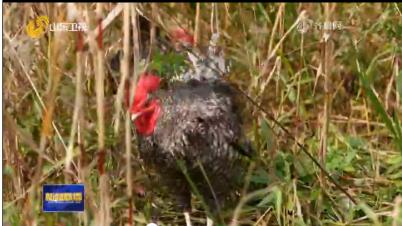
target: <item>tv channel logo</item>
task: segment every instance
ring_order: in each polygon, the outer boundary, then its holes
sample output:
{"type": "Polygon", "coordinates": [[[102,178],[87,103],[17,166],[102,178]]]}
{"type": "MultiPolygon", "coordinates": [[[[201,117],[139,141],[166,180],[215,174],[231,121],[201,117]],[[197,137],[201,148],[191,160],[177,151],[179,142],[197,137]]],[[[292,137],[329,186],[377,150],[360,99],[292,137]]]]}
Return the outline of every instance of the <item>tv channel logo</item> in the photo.
{"type": "Polygon", "coordinates": [[[85,32],[89,29],[88,28],[87,24],[83,22],[75,23],[64,22],[62,23],[50,23],[49,18],[48,16],[42,15],[43,16],[39,16],[33,20],[30,20],[27,25],[25,29],[26,29],[26,33],[32,38],[38,38],[42,36],[46,31],[56,32],[60,32],[71,31],[76,32],[81,31],[85,32]]]}
{"type": "Polygon", "coordinates": [[[48,184],[43,186],[43,192],[42,196],[43,204],[43,212],[84,212],[85,189],[83,184],[48,184]]]}

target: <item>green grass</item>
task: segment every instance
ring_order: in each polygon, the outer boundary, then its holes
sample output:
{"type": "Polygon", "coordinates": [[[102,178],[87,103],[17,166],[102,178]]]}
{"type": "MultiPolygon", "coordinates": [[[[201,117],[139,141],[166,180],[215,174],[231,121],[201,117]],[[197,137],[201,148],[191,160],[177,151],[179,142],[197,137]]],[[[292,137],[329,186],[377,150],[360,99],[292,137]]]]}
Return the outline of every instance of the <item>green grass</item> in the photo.
{"type": "MultiPolygon", "coordinates": [[[[219,29],[222,35],[221,45],[232,64],[229,80],[252,99],[254,103],[245,98],[241,104],[247,135],[257,150],[257,157],[249,179],[249,186],[237,209],[227,210],[229,217],[236,213],[240,225],[402,225],[402,16],[400,3],[329,3],[318,4],[304,3],[230,3],[217,5],[219,29]],[[356,200],[356,205],[341,191],[301,149],[301,145],[317,160],[336,182],[356,200]],[[327,42],[323,42],[324,32],[318,25],[328,21],[340,21],[343,28],[331,32],[327,42]],[[302,12],[316,24],[302,35],[294,24],[302,12]],[[279,122],[289,133],[279,127],[271,118],[279,122]]],[[[96,55],[89,50],[83,52],[83,113],[78,136],[74,141],[72,173],[63,171],[66,151],[61,139],[67,146],[72,126],[76,84],[76,33],[69,32],[57,37],[52,31],[38,39],[31,39],[25,32],[25,25],[37,15],[48,15],[51,21],[66,22],[67,5],[3,3],[3,107],[3,214],[6,225],[28,225],[34,221],[39,225],[96,225],[95,220],[99,210],[101,190],[99,186],[98,139],[95,77],[97,73],[95,69],[96,55]],[[72,183],[85,181],[88,197],[85,214],[45,214],[41,212],[41,183],[72,183]],[[53,130],[42,149],[43,129],[52,119],[61,137],[53,130]],[[41,101],[47,106],[56,105],[51,119],[45,117],[41,101]],[[40,170],[40,181],[33,181],[36,170],[40,170]],[[43,164],[39,166],[38,161],[41,151],[44,157],[43,164]],[[59,83],[55,77],[58,72],[61,76],[59,83]]],[[[122,225],[127,222],[128,200],[127,183],[133,183],[133,190],[140,184],[145,184],[146,197],[133,196],[133,220],[138,226],[148,222],[151,215],[151,199],[157,207],[160,225],[184,225],[182,214],[174,209],[171,199],[165,195],[165,190],[148,178],[154,174],[143,169],[137,150],[133,148],[131,157],[132,181],[126,180],[125,137],[122,125],[118,133],[114,133],[115,90],[122,74],[106,70],[105,75],[105,136],[107,187],[113,225],[122,225]]],[[[170,29],[180,26],[195,32],[196,3],[165,3],[156,5],[154,15],[165,36],[170,29]]],[[[164,78],[173,77],[185,67],[184,56],[155,51],[149,66],[164,78]]],[[[121,13],[106,28],[103,39],[105,64],[109,64],[114,53],[123,48],[123,17],[121,13]]],[[[199,15],[199,41],[201,46],[207,45],[211,34],[211,15],[212,3],[201,3],[199,15]]],[[[193,223],[205,224],[205,210],[200,200],[194,196],[193,223]]],[[[96,4],[74,4],[80,12],[88,11],[94,13],[96,4]]],[[[139,4],[139,10],[150,18],[152,14],[151,4],[139,4]]],[[[103,4],[102,19],[106,17],[117,4],[103,4]]],[[[93,15],[89,21],[92,29],[97,26],[93,15]]]]}

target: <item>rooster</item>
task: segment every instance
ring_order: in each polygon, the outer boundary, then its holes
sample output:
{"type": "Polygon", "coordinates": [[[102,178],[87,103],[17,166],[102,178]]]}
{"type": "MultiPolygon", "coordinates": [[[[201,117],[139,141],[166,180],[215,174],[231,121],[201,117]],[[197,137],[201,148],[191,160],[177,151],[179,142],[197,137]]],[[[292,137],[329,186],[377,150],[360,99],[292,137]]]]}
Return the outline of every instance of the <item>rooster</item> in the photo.
{"type": "Polygon", "coordinates": [[[223,55],[215,54],[217,48],[211,48],[206,57],[188,53],[195,69],[186,73],[181,81],[171,82],[165,90],[160,87],[161,78],[151,73],[145,73],[140,76],[136,87],[132,104],[129,109],[137,133],[140,156],[147,168],[154,169],[161,178],[160,183],[168,187],[175,199],[177,205],[183,212],[187,226],[191,225],[190,217],[192,192],[199,192],[208,212],[207,225],[212,226],[214,222],[222,221],[219,214],[227,200],[233,200],[240,185],[247,166],[247,156],[253,156],[253,151],[242,130],[242,122],[236,100],[236,93],[233,88],[223,77],[227,70],[224,63],[223,55]]]}

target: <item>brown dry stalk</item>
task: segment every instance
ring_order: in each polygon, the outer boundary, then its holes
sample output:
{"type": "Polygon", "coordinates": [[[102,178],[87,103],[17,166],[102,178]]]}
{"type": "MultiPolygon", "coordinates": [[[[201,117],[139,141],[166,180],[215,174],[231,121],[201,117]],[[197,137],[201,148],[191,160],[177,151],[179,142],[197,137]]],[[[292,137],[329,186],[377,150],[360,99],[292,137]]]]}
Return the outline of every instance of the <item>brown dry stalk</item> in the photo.
{"type": "Polygon", "coordinates": [[[277,51],[282,44],[286,38],[290,33],[298,24],[301,20],[305,17],[306,11],[302,11],[297,19],[293,24],[286,32],[282,37],[277,44],[273,49],[273,50],[269,52],[267,58],[264,62],[263,64],[263,68],[260,73],[260,77],[268,72],[270,60],[275,56],[277,51]]]}
{"type": "MultiPolygon", "coordinates": [[[[4,121],[3,122],[4,129],[3,132],[3,167],[7,167],[7,165],[13,167],[13,170],[11,178],[11,184],[14,190],[15,196],[22,195],[24,188],[22,181],[23,170],[22,159],[23,157],[17,148],[19,144],[20,137],[22,138],[21,134],[18,134],[16,122],[9,113],[5,110],[3,117],[4,121]]],[[[7,185],[6,179],[3,186],[5,197],[9,197],[7,190],[11,190],[7,185]]],[[[36,143],[30,139],[29,142],[33,144],[31,149],[37,150],[36,143]]],[[[12,191],[10,196],[13,197],[12,191]]]]}
{"type": "Polygon", "coordinates": [[[402,222],[401,218],[399,217],[401,212],[402,202],[402,198],[401,196],[397,196],[395,199],[394,210],[392,211],[392,215],[393,219],[392,226],[396,226],[401,224],[402,222]]]}
{"type": "Polygon", "coordinates": [[[110,225],[111,221],[110,203],[109,199],[108,184],[108,178],[107,174],[104,169],[104,165],[107,154],[105,150],[105,142],[104,99],[104,81],[105,75],[103,53],[103,31],[101,15],[102,11],[102,3],[98,3],[97,6],[96,13],[98,25],[98,35],[95,43],[95,36],[93,32],[89,32],[89,42],[92,52],[96,56],[94,64],[95,68],[95,80],[96,94],[97,114],[98,144],[98,168],[100,177],[99,180],[99,195],[100,199],[99,210],[97,214],[97,225],[103,226],[110,225]]]}
{"type": "MultiPolygon", "coordinates": [[[[100,31],[99,27],[102,27],[104,30],[123,10],[123,6],[120,2],[119,4],[117,4],[115,8],[110,12],[106,18],[102,20],[102,21],[96,28],[93,32],[94,34],[94,36],[98,36],[100,31]]],[[[89,43],[90,42],[90,38],[87,38],[85,41],[85,43],[89,43]]]]}
{"type": "Polygon", "coordinates": [[[277,16],[276,14],[274,25],[272,29],[272,30],[269,42],[268,49],[268,56],[271,52],[272,50],[272,47],[275,35],[279,25],[279,23],[283,17],[284,13],[284,11],[285,3],[281,3],[278,9],[277,16]]]}
{"type": "MultiPolygon", "coordinates": [[[[329,89],[331,68],[331,44],[329,39],[330,35],[329,31],[324,31],[323,36],[322,51],[324,62],[320,63],[323,65],[324,87],[324,95],[325,93],[323,116],[322,123],[322,127],[320,141],[319,157],[321,165],[325,167],[325,162],[328,145],[327,139],[328,133],[328,126],[330,122],[330,111],[331,99],[329,89]]],[[[331,12],[329,3],[325,3],[325,11],[326,21],[329,22],[331,12]]],[[[325,174],[321,170],[320,175],[320,182],[322,187],[325,187],[325,174]]]]}
{"type": "MultiPolygon", "coordinates": [[[[140,54],[139,31],[138,24],[137,3],[133,3],[130,8],[131,10],[131,19],[133,31],[134,50],[133,51],[134,58],[133,62],[134,68],[132,77],[132,81],[129,85],[129,106],[131,106],[133,99],[135,91],[139,73],[140,73],[139,68],[140,54]]],[[[129,204],[128,215],[129,225],[134,225],[135,223],[133,220],[133,212],[135,209],[134,203],[134,199],[132,195],[132,180],[131,159],[131,123],[130,114],[127,110],[126,115],[125,127],[126,157],[126,164],[127,170],[126,168],[127,174],[126,172],[127,180],[127,192],[129,204]]],[[[127,68],[128,66],[128,58],[127,60],[127,68]]]]}
{"type": "MultiPolygon", "coordinates": [[[[130,64],[129,60],[130,52],[130,4],[125,3],[123,14],[123,28],[124,36],[123,49],[124,53],[122,63],[122,69],[121,67],[122,76],[119,89],[120,94],[122,94],[124,90],[126,81],[129,76],[129,68],[130,64]]],[[[133,225],[132,212],[132,183],[131,160],[130,158],[131,154],[131,125],[130,115],[129,111],[126,111],[125,124],[125,133],[126,165],[126,177],[127,187],[126,191],[128,199],[129,204],[128,213],[128,225],[133,225]]],[[[129,101],[128,105],[131,106],[131,101],[129,101]]],[[[128,91],[130,95],[130,87],[128,91]]],[[[118,105],[121,106],[121,104],[118,105]]]]}
{"type": "MultiPolygon", "coordinates": [[[[397,83],[401,78],[398,77],[402,75],[397,73],[399,73],[399,65],[401,61],[401,57],[400,56],[396,56],[394,60],[394,64],[395,80],[395,90],[396,102],[395,109],[402,109],[400,108],[401,102],[399,92],[402,88],[402,87],[398,87],[401,85],[397,83]]],[[[402,111],[400,111],[398,112],[402,114],[402,111]]]]}
{"type": "MultiPolygon", "coordinates": [[[[38,157],[38,161],[36,167],[35,173],[32,179],[32,191],[34,191],[30,193],[30,202],[33,206],[36,202],[36,193],[42,173],[43,157],[48,141],[52,134],[52,125],[53,117],[55,106],[55,100],[57,92],[61,77],[61,71],[57,69],[57,65],[63,61],[61,52],[59,51],[63,48],[59,45],[66,42],[63,42],[63,37],[58,33],[56,33],[53,40],[51,42],[51,48],[49,52],[49,75],[53,76],[49,78],[46,100],[45,105],[46,106],[43,112],[42,122],[42,126],[38,157]]],[[[34,208],[32,208],[27,211],[28,218],[33,217],[34,208]]],[[[32,219],[35,221],[36,218],[32,219]]]]}
{"type": "MultiPolygon", "coordinates": [[[[138,70],[139,66],[140,52],[140,43],[139,36],[140,38],[139,31],[137,17],[137,3],[136,5],[135,3],[131,5],[131,15],[133,30],[134,51],[134,76],[138,70]]],[[[135,83],[136,85],[136,80],[135,83]]]]}
{"type": "Polygon", "coordinates": [[[73,151],[75,138],[78,126],[79,126],[79,119],[81,115],[81,111],[83,99],[82,84],[83,83],[82,79],[83,75],[82,60],[82,56],[83,42],[82,37],[83,33],[79,32],[77,38],[76,64],[76,87],[75,100],[73,116],[72,125],[65,161],[65,171],[68,172],[70,171],[70,165],[73,159],[73,151]]]}
{"type": "Polygon", "coordinates": [[[159,12],[158,8],[158,4],[154,3],[151,3],[151,10],[152,18],[151,23],[150,40],[149,51],[146,62],[148,63],[151,61],[151,57],[153,53],[154,48],[156,43],[156,30],[157,24],[154,22],[157,20],[158,16],[158,12],[159,12]]]}
{"type": "Polygon", "coordinates": [[[197,2],[196,5],[196,11],[195,20],[194,37],[194,47],[198,47],[199,42],[200,38],[200,4],[202,3],[197,2]]]}
{"type": "Polygon", "coordinates": [[[129,47],[130,38],[129,35],[129,24],[130,26],[129,17],[129,5],[128,3],[124,3],[124,8],[123,15],[124,19],[123,34],[124,35],[123,42],[123,50],[124,52],[122,64],[121,73],[122,74],[117,92],[115,103],[116,112],[115,113],[114,117],[115,123],[114,130],[115,134],[118,134],[120,126],[120,113],[122,109],[122,103],[125,89],[125,85],[128,78],[129,70],[129,63],[128,65],[129,57],[129,47]]]}
{"type": "Polygon", "coordinates": [[[220,33],[220,26],[219,19],[218,8],[218,4],[216,3],[211,3],[211,17],[210,19],[211,33],[220,33]]]}

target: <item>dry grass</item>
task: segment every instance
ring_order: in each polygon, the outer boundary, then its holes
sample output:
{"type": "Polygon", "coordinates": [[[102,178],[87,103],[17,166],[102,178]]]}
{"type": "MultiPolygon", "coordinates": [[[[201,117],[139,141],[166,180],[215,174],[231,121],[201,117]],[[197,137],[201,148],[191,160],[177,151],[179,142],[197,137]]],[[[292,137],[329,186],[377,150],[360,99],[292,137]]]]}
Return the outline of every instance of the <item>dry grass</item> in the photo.
{"type": "MultiPolygon", "coordinates": [[[[401,116],[402,77],[401,64],[402,16],[400,3],[362,3],[358,4],[334,3],[317,4],[305,3],[251,3],[194,3],[132,4],[100,3],[96,4],[6,3],[3,7],[3,96],[4,100],[3,117],[3,178],[4,222],[10,225],[142,225],[151,219],[151,197],[158,210],[160,225],[182,225],[184,220],[173,208],[170,198],[163,197],[163,189],[158,187],[152,192],[149,188],[155,186],[143,169],[136,150],[128,114],[124,111],[123,98],[126,78],[134,79],[146,68],[156,70],[165,78],[180,72],[171,65],[183,65],[182,58],[171,55],[165,56],[156,48],[161,40],[155,28],[161,29],[160,36],[167,36],[171,28],[182,27],[194,33],[197,47],[207,46],[212,32],[219,31],[223,39],[220,44],[233,65],[229,79],[250,99],[244,98],[244,119],[249,137],[258,150],[258,158],[251,169],[245,192],[237,207],[227,213],[229,223],[236,225],[402,225],[402,135],[401,116]],[[86,209],[84,214],[44,214],[41,210],[41,185],[45,183],[78,183],[86,184],[86,209]],[[51,22],[65,22],[71,17],[89,24],[89,32],[82,33],[82,44],[77,32],[47,32],[38,39],[29,38],[25,31],[26,23],[40,15],[48,15],[51,22]],[[155,47],[145,61],[139,60],[144,43],[137,42],[141,34],[137,19],[139,14],[152,19],[151,46],[155,47]],[[123,50],[120,74],[110,70],[110,60],[119,49],[123,50]],[[324,30],[324,22],[341,21],[342,29],[324,30]],[[139,184],[144,184],[147,194],[145,198],[136,196],[139,184]],[[305,34],[299,31],[301,22],[313,22],[305,34]],[[134,53],[134,62],[128,57],[134,53]]],[[[202,204],[195,198],[193,221],[204,223],[202,204]]]]}

